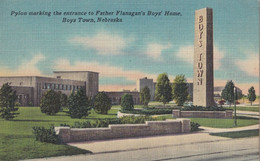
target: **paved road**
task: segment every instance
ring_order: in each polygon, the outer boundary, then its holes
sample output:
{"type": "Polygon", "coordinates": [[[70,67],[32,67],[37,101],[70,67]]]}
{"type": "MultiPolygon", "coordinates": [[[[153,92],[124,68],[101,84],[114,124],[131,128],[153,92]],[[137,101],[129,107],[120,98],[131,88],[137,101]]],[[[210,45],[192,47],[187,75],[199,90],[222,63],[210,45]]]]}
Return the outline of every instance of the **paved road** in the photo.
{"type": "Polygon", "coordinates": [[[227,161],[231,160],[242,161],[251,160],[249,161],[259,160],[258,153],[258,137],[245,138],[241,139],[232,139],[214,136],[211,136],[206,133],[194,133],[196,134],[174,135],[162,136],[141,138],[123,139],[114,140],[106,141],[102,141],[83,143],[76,143],[70,144],[79,148],[88,149],[94,153],[90,155],[86,155],[66,156],[43,159],[34,159],[41,161],[45,160],[52,161],[69,161],[73,160],[82,161],[88,160],[92,161],[102,161],[106,160],[117,161],[126,161],[124,160],[133,161],[139,160],[146,161],[150,160],[155,161],[179,160],[184,161],[195,161],[212,160],[227,161]]]}

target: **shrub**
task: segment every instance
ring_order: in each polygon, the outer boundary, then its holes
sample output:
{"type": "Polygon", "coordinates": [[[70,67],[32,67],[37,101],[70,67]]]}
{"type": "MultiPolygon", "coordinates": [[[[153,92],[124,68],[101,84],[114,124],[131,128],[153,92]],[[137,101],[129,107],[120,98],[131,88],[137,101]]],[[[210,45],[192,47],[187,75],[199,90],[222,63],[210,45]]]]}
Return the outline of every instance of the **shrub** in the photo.
{"type": "Polygon", "coordinates": [[[155,118],[154,118],[146,116],[124,116],[120,118],[120,123],[123,124],[141,124],[146,122],[144,121],[153,121],[157,119],[155,118]]]}
{"type": "Polygon", "coordinates": [[[101,114],[107,114],[109,110],[110,110],[112,106],[110,98],[109,98],[105,92],[100,92],[95,96],[94,105],[94,109],[96,113],[101,114]]]}
{"type": "Polygon", "coordinates": [[[134,103],[132,95],[128,94],[124,94],[122,97],[121,104],[121,109],[124,110],[133,110],[134,108],[134,103]]]}
{"type": "Polygon", "coordinates": [[[121,112],[126,113],[136,114],[147,115],[151,115],[166,114],[171,114],[173,109],[174,108],[164,108],[160,109],[156,108],[146,108],[148,109],[139,110],[141,109],[127,110],[121,110],[121,112]]]}
{"type": "Polygon", "coordinates": [[[94,128],[105,127],[109,127],[107,126],[111,123],[110,122],[109,120],[96,120],[93,122],[89,121],[81,122],[74,122],[74,126],[71,127],[73,128],[94,128]]]}
{"type": "Polygon", "coordinates": [[[15,102],[17,98],[16,93],[16,92],[12,90],[12,88],[6,83],[5,85],[4,83],[0,90],[0,117],[6,120],[10,120],[17,116],[19,113],[14,112],[18,110],[19,109],[15,107],[15,102]]]}
{"type": "Polygon", "coordinates": [[[88,99],[83,89],[81,89],[75,93],[72,93],[69,98],[68,101],[68,106],[69,112],[68,112],[71,118],[81,118],[85,116],[88,116],[90,108],[88,99]]]}
{"type": "Polygon", "coordinates": [[[183,111],[225,111],[226,109],[222,107],[212,106],[208,107],[196,106],[191,105],[193,106],[186,106],[181,109],[183,111]]]}
{"type": "Polygon", "coordinates": [[[41,112],[47,114],[47,115],[51,115],[55,114],[60,111],[61,106],[60,99],[60,95],[59,93],[54,91],[55,90],[50,90],[46,92],[43,96],[41,100],[40,106],[41,112]]]}
{"type": "Polygon", "coordinates": [[[57,144],[59,141],[58,137],[55,132],[54,127],[54,125],[51,125],[50,128],[41,127],[37,127],[37,126],[32,127],[33,131],[33,135],[34,134],[37,141],[45,142],[50,143],[57,144]]]}
{"type": "Polygon", "coordinates": [[[191,132],[196,131],[198,131],[200,126],[201,125],[195,122],[190,122],[190,126],[191,130],[190,128],[191,132]]]}

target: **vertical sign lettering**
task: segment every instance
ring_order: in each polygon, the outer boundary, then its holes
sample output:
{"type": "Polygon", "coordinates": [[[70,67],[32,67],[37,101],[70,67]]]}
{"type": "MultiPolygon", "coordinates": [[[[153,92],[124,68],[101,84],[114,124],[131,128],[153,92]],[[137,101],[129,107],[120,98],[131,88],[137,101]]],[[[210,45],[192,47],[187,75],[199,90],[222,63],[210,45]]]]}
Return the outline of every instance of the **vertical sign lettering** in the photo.
{"type": "MultiPolygon", "coordinates": [[[[202,53],[200,53],[198,57],[198,61],[197,68],[198,66],[197,75],[198,79],[197,80],[197,85],[202,85],[202,81],[203,71],[202,66],[203,68],[202,58],[204,54],[202,53]]],[[[202,39],[204,26],[203,25],[203,16],[201,16],[203,15],[199,16],[199,25],[198,23],[199,35],[198,44],[200,48],[201,49],[203,45],[203,43],[202,39]]]]}

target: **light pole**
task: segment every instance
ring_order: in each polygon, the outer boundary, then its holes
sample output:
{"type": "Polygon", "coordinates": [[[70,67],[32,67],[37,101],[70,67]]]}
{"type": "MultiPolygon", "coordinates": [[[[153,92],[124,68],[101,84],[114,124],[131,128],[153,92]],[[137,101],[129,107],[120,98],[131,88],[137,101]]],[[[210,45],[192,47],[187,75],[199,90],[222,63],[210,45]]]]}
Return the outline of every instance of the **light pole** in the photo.
{"type": "Polygon", "coordinates": [[[237,93],[237,89],[238,88],[234,87],[234,126],[237,126],[237,122],[236,113],[236,101],[237,93]]]}

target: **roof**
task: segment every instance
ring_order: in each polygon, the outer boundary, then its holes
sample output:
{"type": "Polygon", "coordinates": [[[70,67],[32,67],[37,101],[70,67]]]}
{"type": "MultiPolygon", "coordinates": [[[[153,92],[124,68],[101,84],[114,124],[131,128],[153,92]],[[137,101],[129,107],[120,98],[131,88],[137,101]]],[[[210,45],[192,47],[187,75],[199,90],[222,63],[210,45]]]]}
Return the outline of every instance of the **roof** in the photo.
{"type": "Polygon", "coordinates": [[[97,73],[98,75],[98,72],[88,71],[53,71],[53,73],[77,73],[84,72],[97,73]]]}

